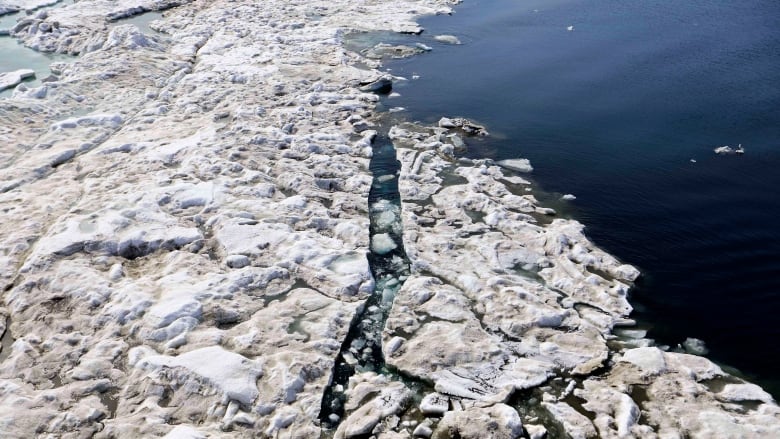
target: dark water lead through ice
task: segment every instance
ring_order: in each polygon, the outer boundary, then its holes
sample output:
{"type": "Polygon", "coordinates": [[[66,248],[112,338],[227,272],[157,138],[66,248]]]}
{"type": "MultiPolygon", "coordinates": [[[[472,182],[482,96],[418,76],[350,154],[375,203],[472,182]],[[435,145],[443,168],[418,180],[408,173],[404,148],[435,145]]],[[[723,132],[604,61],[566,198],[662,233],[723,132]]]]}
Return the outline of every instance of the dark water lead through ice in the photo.
{"type": "Polygon", "coordinates": [[[440,116],[463,116],[487,125],[492,137],[470,145],[469,157],[529,158],[534,167],[533,178],[549,192],[576,195],[571,214],[587,226],[586,233],[600,246],[644,272],[631,298],[636,317],[651,338],[674,347],[690,336],[705,340],[709,358],[735,368],[780,398],[780,350],[775,342],[780,336],[780,326],[774,323],[780,313],[780,6],[776,0],[719,1],[709,0],[466,0],[452,16],[423,18],[424,34],[406,39],[407,45],[421,41],[433,49],[416,57],[384,63],[394,74],[410,79],[394,84],[400,96],[386,100],[388,107],[406,107],[406,118],[434,124],[440,116]],[[714,147],[741,144],[747,152],[742,156],[717,156],[714,147]],[[432,38],[439,34],[457,35],[463,45],[443,44],[432,38]]]}
{"type": "Polygon", "coordinates": [[[408,387],[416,388],[417,384],[399,376],[385,365],[382,349],[382,333],[396,294],[409,274],[409,264],[403,248],[401,224],[401,203],[398,187],[398,174],[400,167],[395,150],[390,140],[384,136],[378,136],[373,143],[373,155],[369,166],[374,178],[369,195],[369,207],[371,247],[368,256],[370,267],[376,283],[374,290],[352,323],[335,364],[330,385],[325,389],[320,412],[320,419],[325,429],[335,429],[344,416],[345,394],[351,376],[364,372],[374,372],[403,380],[408,387]]]}

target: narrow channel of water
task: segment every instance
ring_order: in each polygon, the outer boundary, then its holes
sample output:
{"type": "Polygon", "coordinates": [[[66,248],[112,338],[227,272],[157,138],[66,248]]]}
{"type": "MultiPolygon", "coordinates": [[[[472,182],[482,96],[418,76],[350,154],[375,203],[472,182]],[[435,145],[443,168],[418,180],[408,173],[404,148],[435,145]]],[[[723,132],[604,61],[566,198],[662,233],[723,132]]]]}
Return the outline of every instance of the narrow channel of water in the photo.
{"type": "Polygon", "coordinates": [[[373,141],[373,155],[369,166],[374,178],[368,199],[369,205],[371,250],[367,257],[376,283],[375,289],[353,321],[335,364],[331,382],[324,393],[320,414],[321,425],[327,430],[335,429],[344,417],[344,409],[349,378],[357,373],[372,372],[388,375],[393,375],[386,367],[382,351],[382,333],[395,296],[409,274],[409,265],[403,246],[401,224],[401,204],[397,178],[400,168],[392,142],[383,135],[373,141]]]}

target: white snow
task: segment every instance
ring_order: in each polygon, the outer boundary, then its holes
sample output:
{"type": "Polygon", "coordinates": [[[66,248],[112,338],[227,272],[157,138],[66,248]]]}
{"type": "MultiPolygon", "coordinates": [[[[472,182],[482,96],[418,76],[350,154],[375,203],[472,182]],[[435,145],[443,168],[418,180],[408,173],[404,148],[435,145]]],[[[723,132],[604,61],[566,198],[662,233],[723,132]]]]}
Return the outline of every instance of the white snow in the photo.
{"type": "Polygon", "coordinates": [[[250,404],[258,397],[258,391],[256,381],[263,374],[259,363],[237,354],[226,350],[220,346],[210,346],[185,353],[178,356],[156,355],[148,356],[140,360],[135,366],[144,370],[153,371],[165,368],[182,368],[206,380],[212,386],[222,392],[224,404],[231,400],[235,400],[243,404],[250,404]]]}

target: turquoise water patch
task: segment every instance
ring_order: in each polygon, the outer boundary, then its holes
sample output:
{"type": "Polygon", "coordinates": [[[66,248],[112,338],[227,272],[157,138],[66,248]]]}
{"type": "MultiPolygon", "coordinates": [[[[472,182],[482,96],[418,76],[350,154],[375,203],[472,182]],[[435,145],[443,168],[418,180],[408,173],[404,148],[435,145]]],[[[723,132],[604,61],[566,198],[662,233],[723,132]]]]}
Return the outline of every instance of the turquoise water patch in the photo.
{"type": "Polygon", "coordinates": [[[163,12],[146,12],[146,13],[135,15],[131,17],[118,20],[112,23],[112,26],[131,24],[137,26],[142,33],[149,35],[159,34],[161,33],[151,28],[150,25],[153,21],[158,20],[163,18],[163,12]]]}
{"type": "MultiPolygon", "coordinates": [[[[66,55],[42,53],[28,48],[21,44],[14,38],[3,34],[0,38],[0,73],[13,71],[21,69],[30,69],[35,71],[35,77],[26,79],[23,83],[29,87],[36,87],[41,85],[41,80],[51,75],[50,64],[59,61],[67,61],[74,58],[66,55]]],[[[17,24],[17,20],[27,16],[24,11],[0,17],[0,30],[8,30],[17,24]]],[[[54,5],[41,8],[38,10],[52,9],[74,3],[74,0],[65,0],[54,5]]],[[[0,91],[0,97],[8,97],[12,95],[13,88],[0,91]]]]}
{"type": "Polygon", "coordinates": [[[0,30],[8,30],[16,24],[19,17],[24,16],[24,14],[17,12],[18,13],[8,14],[0,17],[0,30]]]}
{"type": "MultiPolygon", "coordinates": [[[[72,57],[58,54],[48,54],[39,52],[26,47],[20,44],[16,39],[6,36],[0,37],[0,61],[0,72],[8,72],[20,69],[30,69],[35,71],[35,78],[30,78],[23,82],[29,87],[36,87],[41,85],[41,80],[51,75],[50,64],[57,61],[66,61],[72,59],[72,57]]],[[[13,88],[0,91],[0,97],[6,97],[11,96],[13,88]]]]}

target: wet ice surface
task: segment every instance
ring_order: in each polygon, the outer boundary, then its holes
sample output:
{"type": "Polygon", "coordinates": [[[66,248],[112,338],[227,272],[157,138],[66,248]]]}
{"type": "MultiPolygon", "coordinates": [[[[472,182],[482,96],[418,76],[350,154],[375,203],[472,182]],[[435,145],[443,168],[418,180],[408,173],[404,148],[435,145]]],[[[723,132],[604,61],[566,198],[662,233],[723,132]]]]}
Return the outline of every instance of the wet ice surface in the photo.
{"type": "Polygon", "coordinates": [[[598,429],[605,437],[627,430],[639,436],[658,426],[666,435],[686,429],[705,432],[708,424],[776,434],[777,408],[756,390],[730,378],[704,358],[658,350],[638,333],[625,333],[626,346],[611,342],[612,327],[629,325],[626,290],[637,273],[591,243],[576,222],[560,218],[535,198],[528,181],[491,161],[461,159],[459,154],[469,134],[461,128],[397,123],[377,129],[377,96],[362,89],[387,74],[369,66],[377,61],[345,50],[340,44],[344,29],[420,32],[411,19],[422,11],[446,13],[449,3],[442,0],[376,2],[370,9],[351,1],[213,1],[180,4],[155,24],[171,41],[144,34],[132,26],[106,26],[104,2],[80,0],[68,14],[81,31],[66,38],[48,31],[51,18],[37,18],[19,38],[41,47],[88,54],[65,66],[44,97],[16,96],[0,101],[0,164],[0,267],[1,313],[8,314],[14,347],[0,365],[0,414],[5,435],[23,437],[45,434],[58,437],[75,431],[98,438],[163,436],[318,437],[326,425],[335,437],[426,435],[513,438],[559,425],[576,435],[598,429]],[[526,391],[538,397],[528,410],[513,397],[526,391]],[[378,254],[369,253],[372,236],[380,236],[378,254]]]}

